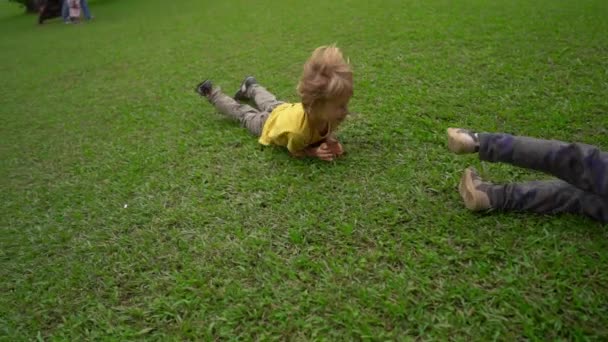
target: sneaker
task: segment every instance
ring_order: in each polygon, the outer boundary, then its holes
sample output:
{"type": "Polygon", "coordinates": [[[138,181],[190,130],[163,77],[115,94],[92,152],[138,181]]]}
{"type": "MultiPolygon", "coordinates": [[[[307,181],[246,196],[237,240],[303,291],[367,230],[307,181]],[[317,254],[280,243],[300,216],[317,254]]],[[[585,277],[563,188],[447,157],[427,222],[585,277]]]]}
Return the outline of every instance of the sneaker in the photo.
{"type": "Polygon", "coordinates": [[[459,192],[464,202],[466,208],[472,211],[479,211],[486,210],[491,208],[490,200],[488,195],[485,191],[490,184],[482,181],[473,168],[467,168],[461,178],[459,185],[459,192]]]}
{"type": "Polygon", "coordinates": [[[257,80],[253,77],[251,76],[247,76],[243,81],[238,91],[235,93],[234,98],[236,100],[248,100],[249,98],[247,95],[247,91],[253,84],[257,84],[257,80]]]}
{"type": "Polygon", "coordinates": [[[210,80],[206,80],[197,85],[197,86],[195,90],[197,93],[204,97],[208,97],[211,94],[213,86],[211,81],[210,80]]]}
{"type": "Polygon", "coordinates": [[[479,151],[479,142],[478,135],[476,132],[464,129],[456,128],[447,128],[448,142],[448,149],[452,152],[458,154],[474,153],[479,151]]]}

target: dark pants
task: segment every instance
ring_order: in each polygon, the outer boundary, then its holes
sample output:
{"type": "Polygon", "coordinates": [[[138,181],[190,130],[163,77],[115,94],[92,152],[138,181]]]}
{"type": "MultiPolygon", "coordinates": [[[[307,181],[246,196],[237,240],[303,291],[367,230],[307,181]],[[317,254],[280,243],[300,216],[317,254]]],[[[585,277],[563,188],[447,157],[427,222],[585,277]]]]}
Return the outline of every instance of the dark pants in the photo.
{"type": "Polygon", "coordinates": [[[582,144],[514,136],[506,134],[495,134],[481,133],[479,137],[480,144],[479,155],[481,160],[506,163],[551,174],[560,179],[490,186],[487,190],[493,208],[504,210],[530,211],[540,213],[573,213],[586,215],[603,223],[608,223],[608,154],[593,146],[582,144]]]}

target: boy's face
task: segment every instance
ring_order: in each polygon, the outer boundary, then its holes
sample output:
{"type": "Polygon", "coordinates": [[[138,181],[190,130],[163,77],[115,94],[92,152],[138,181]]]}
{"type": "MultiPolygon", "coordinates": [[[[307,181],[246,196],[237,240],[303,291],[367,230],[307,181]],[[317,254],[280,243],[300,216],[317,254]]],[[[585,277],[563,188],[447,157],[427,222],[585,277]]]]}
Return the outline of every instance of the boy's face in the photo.
{"type": "Polygon", "coordinates": [[[336,126],[340,124],[345,119],[348,114],[348,103],[350,99],[350,96],[343,96],[345,97],[337,98],[332,100],[326,101],[319,107],[319,112],[323,118],[332,124],[332,126],[336,126]]]}

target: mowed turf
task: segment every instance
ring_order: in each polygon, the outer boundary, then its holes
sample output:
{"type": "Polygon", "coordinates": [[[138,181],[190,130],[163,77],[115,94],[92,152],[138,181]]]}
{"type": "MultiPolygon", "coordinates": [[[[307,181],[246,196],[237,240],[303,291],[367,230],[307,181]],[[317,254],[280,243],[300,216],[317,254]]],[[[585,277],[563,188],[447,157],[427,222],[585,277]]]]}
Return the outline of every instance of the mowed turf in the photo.
{"type": "Polygon", "coordinates": [[[541,0],[309,1],[90,0],[94,21],[69,26],[56,19],[41,26],[10,2],[0,4],[0,340],[312,340],[404,339],[440,340],[602,340],[608,338],[608,229],[584,217],[467,212],[455,188],[465,166],[476,166],[484,178],[499,182],[545,179],[549,176],[504,165],[481,163],[473,156],[454,156],[446,150],[445,128],[453,126],[589,143],[608,150],[608,2],[600,0],[541,0]],[[245,130],[223,117],[192,91],[197,83],[208,77],[232,95],[245,75],[253,75],[281,99],[297,102],[296,85],[303,63],[315,47],[336,42],[351,60],[356,82],[350,109],[355,113],[338,132],[349,155],[333,163],[295,159],[279,148],[261,148],[245,130]]]}

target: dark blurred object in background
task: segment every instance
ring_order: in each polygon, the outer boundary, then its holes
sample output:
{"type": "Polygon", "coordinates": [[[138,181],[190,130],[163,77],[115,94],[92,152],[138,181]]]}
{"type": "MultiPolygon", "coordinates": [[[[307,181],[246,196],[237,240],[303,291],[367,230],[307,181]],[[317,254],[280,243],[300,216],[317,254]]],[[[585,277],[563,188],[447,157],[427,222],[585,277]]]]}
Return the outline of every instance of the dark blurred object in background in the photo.
{"type": "Polygon", "coordinates": [[[39,3],[39,15],[38,24],[42,24],[45,20],[61,16],[62,0],[40,0],[39,3]]]}

